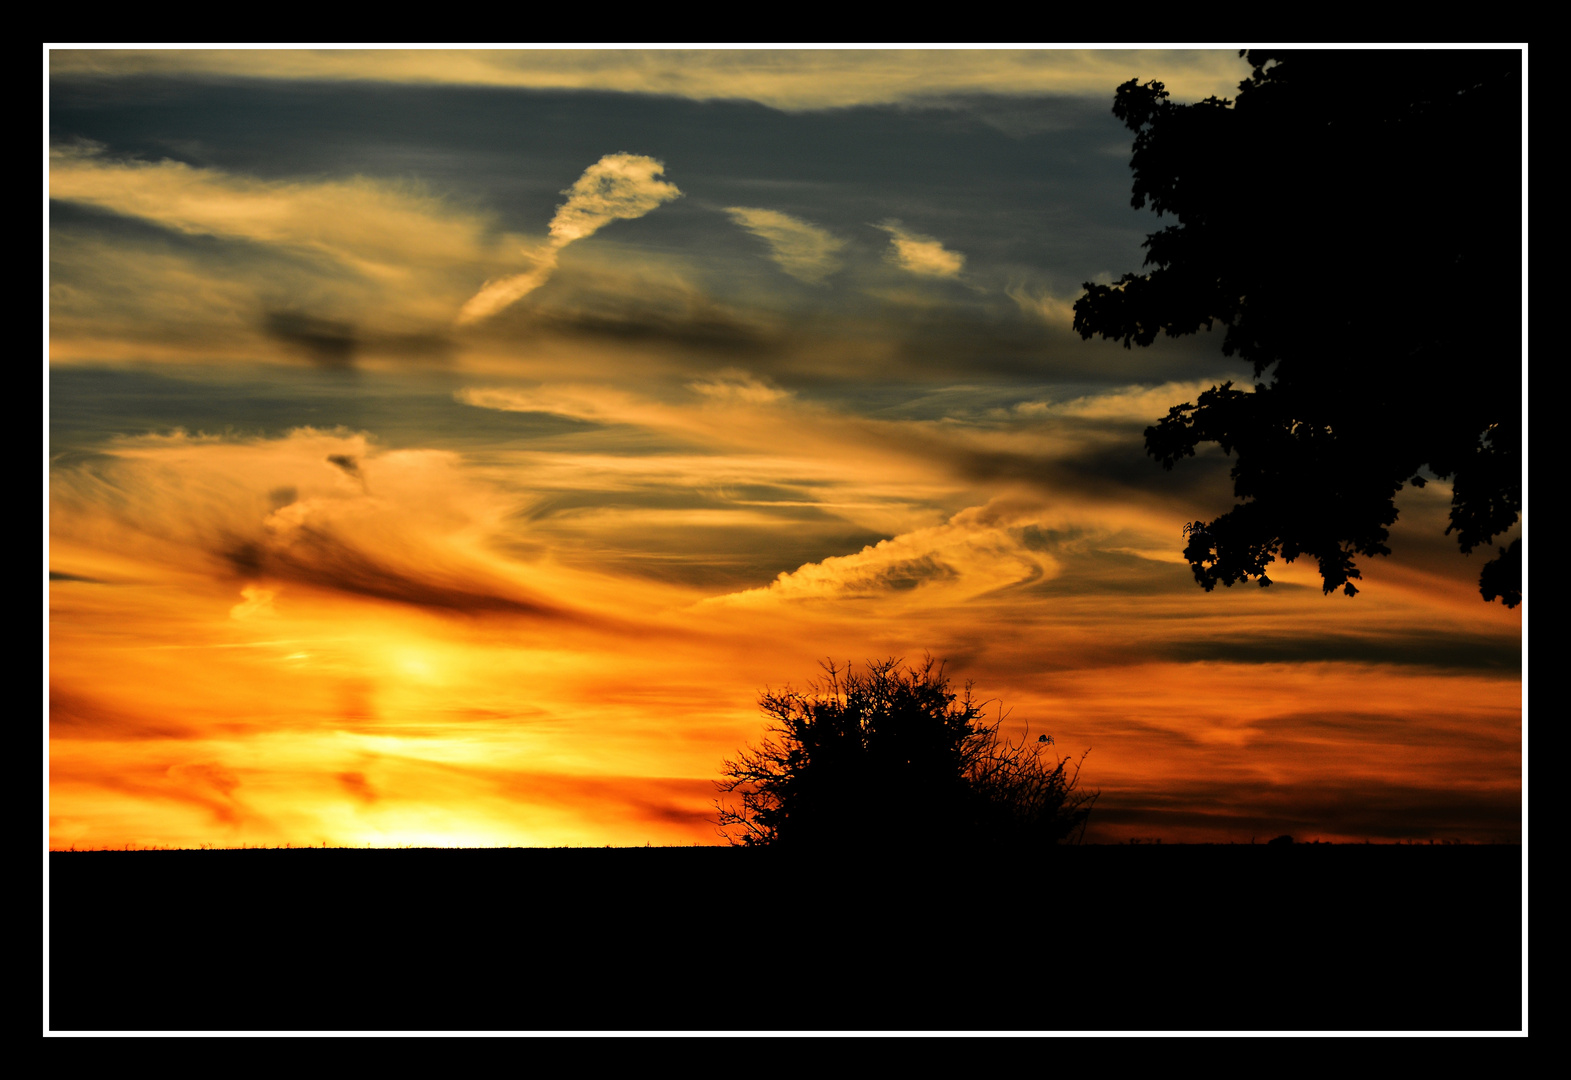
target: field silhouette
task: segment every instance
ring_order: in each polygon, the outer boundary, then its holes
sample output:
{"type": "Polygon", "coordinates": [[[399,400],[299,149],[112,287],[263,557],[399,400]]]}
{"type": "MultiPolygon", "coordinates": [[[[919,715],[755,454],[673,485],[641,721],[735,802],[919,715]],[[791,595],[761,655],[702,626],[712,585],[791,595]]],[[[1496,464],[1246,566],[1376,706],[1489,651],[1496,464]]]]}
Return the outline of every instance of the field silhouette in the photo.
{"type": "Polygon", "coordinates": [[[747,848],[514,849],[310,849],[50,853],[50,1023],[52,1030],[1516,1030],[1522,1027],[1521,847],[1513,845],[1244,845],[1153,844],[1056,848],[1031,860],[910,854],[829,859],[747,848]]]}

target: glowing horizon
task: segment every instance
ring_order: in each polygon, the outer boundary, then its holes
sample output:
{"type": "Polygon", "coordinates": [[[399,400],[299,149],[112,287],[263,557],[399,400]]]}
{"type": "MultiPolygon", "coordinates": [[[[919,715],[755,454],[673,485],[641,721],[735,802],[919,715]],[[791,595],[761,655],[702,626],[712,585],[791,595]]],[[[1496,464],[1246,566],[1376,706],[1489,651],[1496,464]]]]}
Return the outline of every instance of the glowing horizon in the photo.
{"type": "Polygon", "coordinates": [[[636,846],[722,843],[711,822],[720,762],[764,734],[758,692],[815,678],[819,663],[933,655],[1003,709],[1008,732],[1049,732],[1102,793],[1085,839],[1235,840],[1521,840],[1523,614],[1478,599],[1478,566],[1445,536],[1448,484],[1403,491],[1389,559],[1364,559],[1358,597],[1324,596],[1311,566],[1273,568],[1274,586],[1201,592],[1182,558],[1181,525],[1229,506],[1228,459],[1213,448],[1168,474],[1142,453],[1143,427],[1215,382],[1249,379],[1207,334],[1132,351],[1073,335],[1067,314],[1080,285],[1134,266],[1154,219],[1128,208],[1128,136],[1089,89],[1113,66],[1163,79],[1165,63],[1225,84],[1223,56],[1035,55],[924,57],[939,90],[923,98],[893,73],[909,56],[782,57],[781,71],[707,54],[683,82],[630,56],[521,57],[250,53],[231,79],[207,53],[52,53],[49,512],[50,846],[636,846]],[[840,80],[812,97],[809,75],[833,60],[840,80]]]}

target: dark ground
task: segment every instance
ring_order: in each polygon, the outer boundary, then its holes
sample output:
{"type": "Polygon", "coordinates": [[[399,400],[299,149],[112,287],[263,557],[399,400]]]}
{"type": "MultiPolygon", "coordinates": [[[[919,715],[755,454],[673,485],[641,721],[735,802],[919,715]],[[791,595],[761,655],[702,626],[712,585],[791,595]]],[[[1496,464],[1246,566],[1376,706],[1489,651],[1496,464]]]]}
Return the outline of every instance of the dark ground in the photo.
{"type": "Polygon", "coordinates": [[[1177,846],[1057,848],[1033,867],[995,865],[983,858],[815,861],[744,849],[289,850],[51,853],[49,1024],[52,1030],[1400,1030],[1520,1030],[1523,1025],[1520,846],[1177,846]]]}

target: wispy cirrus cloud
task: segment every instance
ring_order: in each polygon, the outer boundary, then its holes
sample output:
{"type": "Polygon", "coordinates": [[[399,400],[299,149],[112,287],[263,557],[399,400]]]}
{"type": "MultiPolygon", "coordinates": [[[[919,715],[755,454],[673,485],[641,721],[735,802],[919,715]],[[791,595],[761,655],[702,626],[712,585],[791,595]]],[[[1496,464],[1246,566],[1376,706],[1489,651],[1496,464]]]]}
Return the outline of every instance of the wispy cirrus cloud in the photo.
{"type": "Polygon", "coordinates": [[[588,168],[564,193],[568,198],[557,210],[549,226],[549,242],[533,256],[536,264],[529,270],[486,282],[463,306],[456,321],[461,325],[474,323],[494,315],[544,284],[556,267],[558,254],[564,246],[589,236],[612,221],[639,218],[683,193],[673,184],[663,180],[664,164],[650,157],[623,153],[606,155],[588,168]]]}
{"type": "Polygon", "coordinates": [[[541,413],[594,423],[625,423],[661,426],[669,421],[671,410],[657,402],[614,388],[569,384],[527,390],[495,387],[467,387],[455,392],[455,401],[468,406],[506,412],[541,413]]]}
{"type": "Polygon", "coordinates": [[[783,400],[791,396],[789,392],[773,386],[745,372],[734,369],[726,369],[712,378],[693,381],[688,384],[689,389],[712,401],[731,404],[764,405],[783,400]]]}
{"type": "Polygon", "coordinates": [[[331,50],[161,50],[55,49],[49,55],[53,77],[82,77],[214,75],[264,79],[563,88],[679,96],[698,99],[750,99],[785,110],[822,109],[940,97],[947,94],[1051,94],[1102,95],[1137,70],[1162,71],[1169,91],[1182,100],[1231,95],[1250,69],[1234,50],[859,49],[855,50],[614,49],[484,50],[423,49],[331,50]]]}
{"type": "Polygon", "coordinates": [[[282,590],[297,590],[399,604],[441,614],[518,616],[574,620],[578,615],[547,595],[552,587],[526,581],[527,571],[488,550],[484,540],[502,530],[509,507],[505,499],[463,473],[455,456],[441,451],[381,451],[362,435],[302,428],[280,439],[230,439],[179,434],[122,440],[96,469],[63,470],[52,478],[54,548],[94,547],[111,531],[122,557],[136,559],[155,580],[197,572],[216,582],[239,582],[240,603],[229,606],[230,619],[243,622],[274,614],[282,590]]]}
{"type": "Polygon", "coordinates": [[[456,209],[417,185],[355,177],[322,181],[265,180],[165,159],[156,162],[110,157],[97,145],[54,147],[50,154],[49,196],[141,219],[183,234],[237,239],[328,258],[371,279],[385,281],[407,275],[411,267],[446,268],[471,264],[486,245],[482,238],[490,223],[483,217],[456,209]]]}
{"type": "Polygon", "coordinates": [[[1015,405],[1011,411],[1019,417],[1069,417],[1109,424],[1147,424],[1163,415],[1174,402],[1192,401],[1201,393],[1224,379],[1220,377],[1215,379],[1168,382],[1153,386],[1132,385],[1123,387],[1110,387],[1096,393],[1057,400],[1026,400],[1015,405]]]}
{"type": "Polygon", "coordinates": [[[506,412],[543,413],[591,423],[636,425],[679,434],[684,439],[699,439],[713,448],[729,445],[772,445],[782,430],[797,429],[804,440],[827,420],[818,414],[798,411],[790,393],[738,369],[725,369],[708,378],[691,381],[684,386],[694,397],[672,401],[630,392],[617,387],[586,383],[549,385],[526,389],[511,387],[466,387],[455,392],[454,399],[467,406],[506,412]]]}
{"type": "Polygon", "coordinates": [[[920,594],[924,604],[939,596],[954,601],[1011,586],[1024,585],[1057,575],[1060,563],[1045,551],[1029,549],[1024,528],[1033,524],[1040,509],[1003,501],[962,511],[940,525],[910,532],[870,545],[853,554],[832,557],[782,573],[768,586],[717,598],[710,603],[745,605],[786,601],[880,598],[889,603],[902,595],[920,594]]]}
{"type": "Polygon", "coordinates": [[[1040,319],[1051,326],[1068,327],[1073,323],[1073,301],[1056,297],[1045,291],[1034,291],[1023,284],[1010,283],[1005,289],[1005,295],[1016,303],[1022,312],[1040,319]]]}
{"type": "Polygon", "coordinates": [[[305,359],[319,367],[346,370],[365,358],[396,362],[443,357],[454,309],[462,304],[476,278],[506,266],[497,253],[524,240],[496,232],[493,218],[442,198],[420,184],[363,177],[268,179],[168,159],[152,161],[114,155],[93,143],[53,148],[50,160],[51,357],[58,360],[211,358],[216,351],[253,358],[305,359]]]}
{"type": "Polygon", "coordinates": [[[767,242],[770,247],[770,257],[788,274],[810,284],[820,284],[841,266],[836,254],[844,245],[844,241],[825,230],[793,216],[774,210],[739,206],[726,208],[726,212],[736,223],[767,242]]]}
{"type": "Polygon", "coordinates": [[[887,258],[901,268],[919,276],[949,278],[957,277],[965,265],[964,254],[947,249],[940,240],[906,229],[899,221],[891,219],[875,226],[891,235],[892,246],[887,258]]]}

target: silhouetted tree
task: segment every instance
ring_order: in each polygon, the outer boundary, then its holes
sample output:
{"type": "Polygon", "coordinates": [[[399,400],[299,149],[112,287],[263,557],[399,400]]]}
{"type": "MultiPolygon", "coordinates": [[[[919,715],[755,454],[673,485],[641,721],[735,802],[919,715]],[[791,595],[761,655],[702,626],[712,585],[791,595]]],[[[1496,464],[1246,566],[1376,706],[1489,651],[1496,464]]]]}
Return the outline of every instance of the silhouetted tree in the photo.
{"type": "Polygon", "coordinates": [[[720,830],[735,844],[819,849],[854,845],[875,848],[934,847],[970,844],[1050,845],[1082,832],[1096,795],[1078,790],[1079,763],[1052,755],[1050,737],[1013,743],[999,733],[1003,717],[989,725],[968,684],[960,694],[952,689],[941,665],[928,656],[922,665],[902,668],[898,659],[870,663],[860,672],[825,662],[826,679],[809,683],[808,691],[765,691],[759,705],[773,722],[763,743],[724,763],[720,791],[735,795],[739,803],[716,802],[720,830]]]}
{"type": "MultiPolygon", "coordinates": [[[[1147,451],[1169,468],[1207,441],[1238,457],[1232,475],[1240,505],[1213,521],[1188,524],[1186,556],[1205,590],[1253,578],[1265,586],[1274,557],[1317,559],[1325,590],[1356,594],[1354,555],[1383,555],[1403,483],[1424,484],[1420,469],[1454,481],[1450,525],[1464,554],[1489,543],[1517,522],[1521,503],[1521,54],[1520,50],[1247,52],[1252,71],[1233,102],[1212,97],[1189,106],[1171,102],[1161,82],[1131,80],[1118,88],[1113,111],[1133,132],[1133,203],[1179,222],[1147,237],[1146,274],[1126,273],[1115,285],[1086,284],[1073,321],[1080,334],[1149,346],[1159,331],[1173,337],[1225,325],[1223,352],[1252,361],[1256,382],[1251,393],[1226,383],[1174,408],[1145,433],[1147,451]]],[[[1521,602],[1521,541],[1516,540],[1483,568],[1479,588],[1486,601],[1521,602]]]]}

